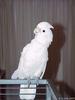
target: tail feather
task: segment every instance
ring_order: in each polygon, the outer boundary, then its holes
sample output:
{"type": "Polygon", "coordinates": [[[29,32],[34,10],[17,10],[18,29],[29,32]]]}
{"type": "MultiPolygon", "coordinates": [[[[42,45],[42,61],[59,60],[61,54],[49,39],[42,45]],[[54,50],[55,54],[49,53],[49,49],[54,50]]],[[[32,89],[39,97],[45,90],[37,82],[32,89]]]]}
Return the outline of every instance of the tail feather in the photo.
{"type": "Polygon", "coordinates": [[[34,100],[36,95],[36,85],[29,85],[31,86],[25,85],[20,85],[20,94],[19,95],[20,99],[30,100],[34,100]]]}
{"type": "Polygon", "coordinates": [[[11,79],[17,79],[18,77],[18,71],[17,70],[12,74],[11,79]]]}

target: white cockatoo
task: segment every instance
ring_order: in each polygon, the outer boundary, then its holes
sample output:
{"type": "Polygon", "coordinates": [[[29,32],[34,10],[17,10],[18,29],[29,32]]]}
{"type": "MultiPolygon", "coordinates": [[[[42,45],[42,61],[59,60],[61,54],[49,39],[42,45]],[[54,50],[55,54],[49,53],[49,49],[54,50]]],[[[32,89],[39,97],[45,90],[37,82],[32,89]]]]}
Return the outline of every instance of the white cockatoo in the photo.
{"type": "MultiPolygon", "coordinates": [[[[53,35],[51,29],[52,28],[54,27],[47,22],[40,22],[36,27],[34,30],[35,37],[33,37],[35,38],[31,40],[31,42],[24,47],[22,52],[21,55],[18,67],[14,73],[13,74],[11,78],[14,79],[18,79],[16,78],[23,79],[35,79],[33,78],[39,79],[37,78],[42,79],[43,75],[44,75],[48,59],[48,50],[49,44],[50,46],[53,39],[53,35]]],[[[28,100],[34,100],[36,95],[36,83],[35,85],[33,84],[28,85],[30,86],[26,85],[20,85],[20,95],[19,93],[20,99],[25,100],[23,99],[28,100]],[[23,95],[24,93],[27,95],[23,95]],[[32,87],[35,89],[30,88],[32,87]],[[26,89],[27,87],[29,89],[26,89]],[[31,94],[29,95],[26,94],[31,94]],[[25,89],[23,89],[24,87],[25,89]]]]}

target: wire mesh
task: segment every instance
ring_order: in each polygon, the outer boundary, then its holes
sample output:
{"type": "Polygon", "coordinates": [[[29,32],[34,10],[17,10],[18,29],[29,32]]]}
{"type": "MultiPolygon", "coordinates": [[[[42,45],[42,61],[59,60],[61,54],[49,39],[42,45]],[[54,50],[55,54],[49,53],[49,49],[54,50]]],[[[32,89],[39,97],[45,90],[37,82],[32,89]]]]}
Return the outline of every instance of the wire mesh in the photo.
{"type": "MultiPolygon", "coordinates": [[[[20,100],[19,95],[20,95],[19,91],[20,89],[20,85],[23,84],[28,84],[28,80],[0,80],[0,100],[20,100]]],[[[50,80],[50,83],[48,80],[42,79],[44,80],[38,80],[38,85],[36,89],[37,90],[35,100],[57,100],[61,97],[60,96],[55,89],[50,80]]],[[[35,80],[30,80],[30,83],[33,84],[37,84],[37,81],[35,80]]],[[[21,94],[24,95],[35,95],[33,94],[29,94],[31,93],[27,94],[21,94]]],[[[31,87],[32,90],[34,87],[31,87]]],[[[24,87],[23,89],[25,89],[24,87]]]]}

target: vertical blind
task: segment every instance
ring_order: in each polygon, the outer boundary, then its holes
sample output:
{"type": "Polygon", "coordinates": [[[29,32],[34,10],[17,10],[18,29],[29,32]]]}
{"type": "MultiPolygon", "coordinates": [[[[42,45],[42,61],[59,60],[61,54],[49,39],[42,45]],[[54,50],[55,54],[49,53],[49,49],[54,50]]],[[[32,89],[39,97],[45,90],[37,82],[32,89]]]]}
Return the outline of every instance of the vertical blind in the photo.
{"type": "MultiPolygon", "coordinates": [[[[58,25],[64,27],[63,31],[65,35],[65,42],[61,50],[60,51],[60,61],[58,65],[59,66],[58,69],[57,77],[58,79],[62,79],[65,78],[65,80],[70,81],[70,74],[71,66],[70,68],[71,58],[70,60],[71,52],[71,43],[72,25],[72,0],[0,0],[0,68],[5,69],[7,72],[7,77],[10,77],[12,72],[17,68],[19,60],[20,54],[20,53],[25,45],[30,42],[30,41],[33,37],[33,31],[37,23],[38,23],[41,21],[47,21],[56,26],[58,25]],[[67,75],[66,72],[66,68],[67,70],[67,75]]],[[[58,33],[56,37],[58,40],[58,33]]],[[[60,31],[60,35],[61,37],[61,33],[60,31]]],[[[49,65],[49,67],[53,67],[51,66],[49,65]]],[[[50,63],[50,60],[49,61],[50,63]]]]}

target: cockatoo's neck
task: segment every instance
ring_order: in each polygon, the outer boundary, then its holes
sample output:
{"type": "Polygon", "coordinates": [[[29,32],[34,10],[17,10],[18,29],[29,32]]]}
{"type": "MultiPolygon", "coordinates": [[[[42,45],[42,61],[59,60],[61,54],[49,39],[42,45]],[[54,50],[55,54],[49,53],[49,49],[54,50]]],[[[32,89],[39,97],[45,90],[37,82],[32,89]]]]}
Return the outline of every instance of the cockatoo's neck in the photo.
{"type": "MultiPolygon", "coordinates": [[[[44,47],[48,48],[51,43],[49,36],[48,38],[40,36],[39,34],[38,36],[34,36],[36,37],[32,40],[35,41],[37,42],[35,43],[39,43],[38,44],[43,46],[44,47]]],[[[37,45],[36,44],[36,46],[37,46],[37,45]]]]}

